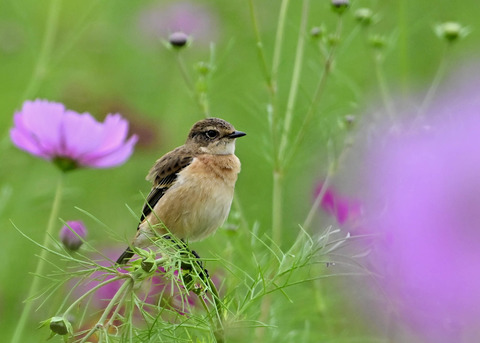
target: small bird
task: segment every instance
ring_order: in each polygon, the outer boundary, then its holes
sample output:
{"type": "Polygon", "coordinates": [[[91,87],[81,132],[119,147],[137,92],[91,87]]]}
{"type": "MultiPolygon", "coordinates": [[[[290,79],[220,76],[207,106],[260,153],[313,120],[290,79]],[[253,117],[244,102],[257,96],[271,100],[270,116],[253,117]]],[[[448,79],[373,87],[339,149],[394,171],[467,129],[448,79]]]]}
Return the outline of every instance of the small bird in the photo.
{"type": "Polygon", "coordinates": [[[205,238],[215,232],[224,222],[228,216],[233,198],[235,185],[241,164],[235,153],[235,139],[247,134],[237,130],[227,121],[217,118],[208,118],[195,123],[189,133],[185,144],[166,154],[156,161],[146,177],[153,185],[144,205],[136,234],[129,248],[118,258],[117,264],[125,264],[134,254],[131,247],[145,248],[152,245],[152,240],[155,236],[153,229],[160,235],[171,233],[177,238],[183,240],[196,241],[205,238]]]}

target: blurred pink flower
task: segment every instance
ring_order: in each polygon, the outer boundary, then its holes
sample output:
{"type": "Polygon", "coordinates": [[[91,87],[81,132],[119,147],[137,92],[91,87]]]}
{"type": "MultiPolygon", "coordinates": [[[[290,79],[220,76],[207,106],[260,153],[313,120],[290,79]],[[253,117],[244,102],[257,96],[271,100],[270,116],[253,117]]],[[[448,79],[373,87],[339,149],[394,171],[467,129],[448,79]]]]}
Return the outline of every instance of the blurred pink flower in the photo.
{"type": "Polygon", "coordinates": [[[138,18],[139,26],[147,38],[154,39],[166,39],[174,32],[180,31],[188,35],[193,36],[194,40],[207,44],[217,39],[217,19],[207,6],[191,1],[180,1],[166,5],[159,3],[153,5],[146,8],[140,13],[138,18]]]}
{"type": "Polygon", "coordinates": [[[188,313],[191,308],[196,304],[195,300],[197,296],[192,291],[185,295],[185,291],[181,285],[182,284],[177,271],[174,272],[174,277],[177,279],[173,281],[165,278],[165,271],[163,267],[159,267],[158,273],[151,278],[151,282],[149,284],[145,284],[143,289],[144,295],[140,298],[144,298],[146,303],[153,305],[161,303],[164,308],[166,304],[182,315],[188,313]]]}
{"type": "MultiPolygon", "coordinates": [[[[192,306],[196,304],[195,300],[197,296],[192,292],[185,294],[179,275],[178,269],[173,274],[175,280],[171,280],[165,276],[167,272],[160,266],[155,274],[136,289],[137,296],[148,304],[153,305],[160,304],[165,308],[168,303],[169,309],[177,311],[181,315],[188,313],[192,306]]],[[[90,306],[97,310],[105,308],[113,297],[118,291],[125,279],[121,279],[109,283],[96,290],[92,296],[93,301],[90,302],[90,306]]],[[[74,298],[78,298],[83,294],[105,281],[112,279],[115,276],[104,271],[96,271],[86,279],[76,286],[73,294],[74,298]]],[[[111,266],[113,262],[121,252],[115,249],[111,249],[104,252],[105,256],[112,260],[105,259],[102,255],[94,260],[100,265],[106,267],[111,266]]],[[[126,273],[126,269],[118,268],[118,272],[122,273],[126,273]]],[[[74,280],[71,286],[75,285],[78,280],[74,280]]]]}
{"type": "Polygon", "coordinates": [[[371,256],[373,267],[383,276],[380,280],[391,303],[402,321],[410,326],[423,342],[468,342],[477,341],[480,333],[480,124],[480,97],[478,93],[479,84],[478,79],[475,84],[456,86],[451,89],[462,89],[464,93],[448,93],[425,114],[424,119],[429,124],[428,129],[410,124],[408,130],[398,130],[381,138],[381,142],[370,149],[370,157],[366,162],[368,171],[367,186],[369,193],[365,200],[365,223],[370,231],[384,237],[377,242],[371,256]]]}
{"type": "MultiPolygon", "coordinates": [[[[344,224],[348,221],[349,223],[355,220],[361,216],[361,204],[358,200],[341,195],[332,187],[328,187],[324,192],[320,205],[323,211],[330,215],[334,216],[337,221],[340,225],[344,224]]],[[[324,185],[323,181],[316,186],[314,193],[314,197],[315,199],[319,196],[322,191],[324,185]]]]}
{"type": "Polygon", "coordinates": [[[78,237],[85,238],[87,234],[86,227],[82,221],[67,221],[65,225],[61,229],[59,235],[60,240],[67,249],[74,251],[78,250],[83,243],[83,241],[78,237]]]}
{"type": "MultiPolygon", "coordinates": [[[[72,293],[74,300],[78,298],[83,294],[105,281],[112,279],[115,276],[105,271],[96,271],[87,278],[78,283],[79,280],[74,279],[71,283],[71,287],[75,287],[73,293],[72,293]]],[[[109,302],[117,292],[125,280],[121,279],[119,280],[113,281],[103,286],[95,291],[92,296],[93,300],[89,302],[89,306],[91,306],[96,310],[103,309],[107,306],[109,302]]],[[[103,255],[94,256],[93,260],[101,266],[106,267],[112,266],[113,262],[121,252],[119,249],[109,249],[104,252],[105,256],[111,260],[106,259],[103,255]]],[[[126,273],[126,270],[119,268],[116,270],[120,273],[126,273]]]]}
{"type": "Polygon", "coordinates": [[[10,132],[11,139],[17,147],[34,155],[52,161],[64,171],[71,170],[79,167],[102,168],[113,167],[124,163],[130,157],[138,137],[134,135],[127,140],[128,128],[128,122],[118,114],[108,114],[103,123],[99,123],[88,113],[80,114],[71,110],[67,110],[63,104],[41,100],[26,101],[20,111],[15,113],[14,120],[14,126],[10,132]]]}

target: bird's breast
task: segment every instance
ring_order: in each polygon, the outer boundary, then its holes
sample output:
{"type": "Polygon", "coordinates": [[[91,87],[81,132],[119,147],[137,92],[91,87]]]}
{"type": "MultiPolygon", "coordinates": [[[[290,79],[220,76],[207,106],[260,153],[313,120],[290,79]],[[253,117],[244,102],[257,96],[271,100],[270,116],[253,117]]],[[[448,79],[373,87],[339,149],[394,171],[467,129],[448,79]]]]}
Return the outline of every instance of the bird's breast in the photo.
{"type": "Polygon", "coordinates": [[[176,182],[159,201],[155,207],[155,212],[169,230],[179,238],[188,239],[193,241],[202,239],[213,233],[226,219],[230,210],[237,176],[240,170],[240,163],[236,155],[200,155],[193,159],[191,164],[179,172],[176,182]]]}

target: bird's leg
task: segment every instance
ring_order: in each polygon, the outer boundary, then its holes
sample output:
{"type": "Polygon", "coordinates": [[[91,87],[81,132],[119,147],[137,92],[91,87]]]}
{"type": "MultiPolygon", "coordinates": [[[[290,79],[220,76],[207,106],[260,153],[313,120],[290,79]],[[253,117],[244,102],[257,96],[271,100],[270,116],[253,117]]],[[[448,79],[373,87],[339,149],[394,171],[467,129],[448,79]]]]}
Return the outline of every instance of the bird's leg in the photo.
{"type": "MultiPolygon", "coordinates": [[[[210,277],[207,269],[205,269],[198,253],[196,251],[192,250],[187,246],[186,242],[182,238],[181,241],[182,245],[178,244],[176,240],[168,235],[165,235],[164,238],[169,240],[173,242],[178,250],[185,250],[181,254],[182,257],[188,257],[189,253],[193,255],[196,259],[196,263],[197,263],[201,270],[199,274],[203,281],[207,282],[210,277]]],[[[182,261],[181,264],[181,268],[187,271],[192,271],[194,266],[190,263],[182,261]]]]}
{"type": "Polygon", "coordinates": [[[206,281],[204,278],[206,276],[207,279],[210,278],[209,273],[207,269],[203,267],[202,260],[201,262],[199,254],[196,251],[192,250],[190,252],[194,255],[197,260],[197,262],[200,267],[203,271],[200,275],[202,278],[203,279],[206,281]],[[202,274],[204,273],[205,275],[202,274]]]}

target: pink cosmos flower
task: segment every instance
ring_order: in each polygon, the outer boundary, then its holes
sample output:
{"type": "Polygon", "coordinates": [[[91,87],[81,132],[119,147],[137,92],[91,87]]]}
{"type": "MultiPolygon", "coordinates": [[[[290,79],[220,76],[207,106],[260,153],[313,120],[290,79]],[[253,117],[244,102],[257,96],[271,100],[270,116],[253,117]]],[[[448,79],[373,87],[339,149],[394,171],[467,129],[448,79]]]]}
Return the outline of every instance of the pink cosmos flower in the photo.
{"type": "Polygon", "coordinates": [[[370,149],[368,158],[364,160],[367,169],[365,203],[365,223],[369,230],[380,238],[375,245],[369,258],[372,268],[382,277],[378,280],[388,298],[389,307],[396,315],[397,328],[409,328],[424,343],[477,342],[480,336],[480,145],[480,98],[477,91],[480,85],[478,77],[475,82],[457,85],[448,84],[451,90],[425,114],[424,121],[429,126],[419,125],[414,122],[399,126],[394,132],[385,130],[370,149]]]}
{"type": "Polygon", "coordinates": [[[15,113],[14,120],[14,126],[10,132],[11,139],[17,147],[34,155],[53,162],[64,171],[71,170],[79,167],[106,168],[117,166],[124,163],[130,157],[138,137],[134,135],[127,140],[129,123],[118,114],[108,114],[103,123],[98,122],[88,113],[81,114],[67,109],[62,104],[45,100],[25,101],[21,110],[15,113]]]}
{"type": "MultiPolygon", "coordinates": [[[[334,216],[338,224],[342,225],[348,222],[353,221],[361,216],[361,204],[358,200],[341,195],[336,189],[332,187],[328,187],[324,192],[323,197],[320,203],[322,210],[328,214],[334,216]]],[[[322,190],[324,184],[321,182],[316,186],[314,193],[314,198],[317,198],[322,190]]]]}
{"type": "MultiPolygon", "coordinates": [[[[77,285],[78,280],[72,280],[71,287],[75,287],[72,294],[75,299],[105,281],[112,279],[115,276],[104,271],[96,271],[89,276],[88,278],[83,280],[77,285]]],[[[96,310],[105,308],[109,302],[117,292],[125,280],[117,280],[111,282],[96,290],[93,296],[93,301],[88,304],[96,310]]],[[[103,256],[99,254],[93,258],[100,266],[107,267],[111,266],[116,257],[121,251],[117,249],[108,249],[103,252],[106,257],[112,259],[110,261],[103,256]]],[[[119,268],[116,270],[120,273],[126,273],[126,270],[119,268]]]]}
{"type": "Polygon", "coordinates": [[[168,38],[172,33],[180,31],[188,35],[193,36],[195,41],[207,44],[216,40],[218,34],[217,23],[217,19],[213,12],[206,6],[192,1],[180,1],[166,5],[158,3],[151,5],[140,12],[138,20],[140,29],[147,38],[152,38],[156,40],[159,38],[168,38]]]}
{"type": "Polygon", "coordinates": [[[59,234],[60,240],[67,249],[74,251],[78,250],[83,243],[83,241],[78,237],[85,238],[87,234],[86,227],[82,221],[67,221],[65,225],[61,229],[59,234]]]}

